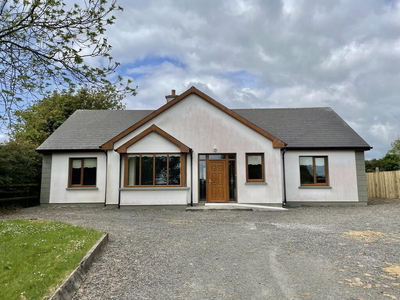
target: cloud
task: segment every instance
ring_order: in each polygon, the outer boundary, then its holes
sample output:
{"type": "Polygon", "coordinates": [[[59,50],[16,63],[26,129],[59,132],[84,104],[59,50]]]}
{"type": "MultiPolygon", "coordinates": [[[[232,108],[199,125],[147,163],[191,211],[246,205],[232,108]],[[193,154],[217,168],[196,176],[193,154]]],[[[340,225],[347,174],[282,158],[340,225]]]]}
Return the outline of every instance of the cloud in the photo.
{"type": "Polygon", "coordinates": [[[138,96],[127,98],[128,108],[156,108],[165,103],[164,96],[174,89],[179,93],[194,85],[229,107],[287,107],[330,106],[342,116],[374,149],[367,153],[367,157],[382,157],[390,147],[390,143],[400,132],[400,22],[400,10],[399,1],[354,0],[342,1],[293,0],[271,1],[254,0],[216,1],[206,0],[202,1],[118,1],[125,11],[117,14],[117,22],[107,30],[109,41],[113,48],[112,56],[121,63],[120,74],[133,79],[134,84],[139,86],[138,96]]]}
{"type": "Polygon", "coordinates": [[[0,143],[4,142],[8,140],[8,136],[5,134],[0,133],[0,143]]]}

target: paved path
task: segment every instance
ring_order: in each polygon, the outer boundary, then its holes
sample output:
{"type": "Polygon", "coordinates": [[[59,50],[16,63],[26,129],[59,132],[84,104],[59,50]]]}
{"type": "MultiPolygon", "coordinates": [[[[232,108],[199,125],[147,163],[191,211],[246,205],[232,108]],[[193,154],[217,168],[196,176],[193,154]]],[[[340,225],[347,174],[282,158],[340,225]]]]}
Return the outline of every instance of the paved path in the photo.
{"type": "Polygon", "coordinates": [[[368,207],[307,207],[291,209],[287,212],[217,211],[195,212],[167,209],[132,210],[128,209],[115,210],[99,208],[67,207],[40,207],[25,209],[16,214],[1,218],[40,218],[64,221],[79,225],[96,228],[110,233],[110,242],[90,270],[86,280],[74,299],[291,299],[396,299],[400,299],[400,276],[386,271],[396,270],[396,264],[400,266],[400,201],[376,202],[368,207]]]}

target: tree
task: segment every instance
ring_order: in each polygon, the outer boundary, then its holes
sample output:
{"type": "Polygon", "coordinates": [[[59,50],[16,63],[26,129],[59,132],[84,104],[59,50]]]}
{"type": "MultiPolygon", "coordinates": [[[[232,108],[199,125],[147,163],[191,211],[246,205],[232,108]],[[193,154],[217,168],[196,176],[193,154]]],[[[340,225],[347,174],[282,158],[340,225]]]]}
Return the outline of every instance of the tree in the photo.
{"type": "Polygon", "coordinates": [[[135,94],[135,89],[129,87],[130,80],[126,85],[122,83],[123,79],[119,76],[112,82],[107,79],[115,70],[119,64],[114,61],[109,53],[111,48],[105,36],[106,26],[114,23],[115,17],[112,13],[123,9],[116,6],[116,0],[109,2],[105,0],[90,0],[82,1],[84,6],[68,3],[68,5],[61,0],[0,0],[0,119],[3,129],[5,124],[10,126],[14,111],[33,99],[37,99],[43,97],[49,88],[84,87],[90,89],[95,88],[114,87],[116,92],[122,95],[128,93],[135,94]],[[87,64],[87,60],[100,57],[106,60],[101,62],[102,68],[87,64]]]}
{"type": "Polygon", "coordinates": [[[10,141],[0,144],[0,185],[32,183],[39,183],[41,174],[41,155],[34,150],[71,115],[78,109],[96,109],[107,110],[124,109],[124,105],[121,102],[122,98],[121,94],[117,93],[113,87],[108,87],[103,89],[89,90],[84,88],[77,91],[72,89],[52,92],[54,93],[50,96],[37,101],[25,110],[20,110],[15,113],[16,117],[16,122],[11,133],[10,141]]]}
{"type": "Polygon", "coordinates": [[[400,157],[400,138],[397,139],[391,144],[392,148],[393,149],[389,150],[390,153],[399,155],[400,157]]]}
{"type": "Polygon", "coordinates": [[[95,110],[109,110],[124,109],[124,105],[121,102],[121,95],[115,91],[113,87],[105,89],[97,90],[89,90],[84,88],[77,91],[71,90],[64,90],[60,92],[56,91],[50,96],[37,101],[31,106],[25,110],[16,111],[17,121],[13,128],[12,135],[12,139],[18,142],[30,143],[37,148],[47,138],[78,109],[95,110]]]}
{"type": "Polygon", "coordinates": [[[380,171],[387,171],[400,170],[400,139],[398,139],[393,142],[392,143],[392,149],[388,151],[386,155],[383,158],[379,159],[373,159],[365,162],[366,170],[368,172],[375,172],[375,171],[378,166],[380,171]]]}
{"type": "Polygon", "coordinates": [[[0,186],[13,184],[36,183],[40,182],[41,170],[41,155],[35,151],[35,146],[30,143],[24,142],[10,141],[6,143],[0,143],[0,186]]]}

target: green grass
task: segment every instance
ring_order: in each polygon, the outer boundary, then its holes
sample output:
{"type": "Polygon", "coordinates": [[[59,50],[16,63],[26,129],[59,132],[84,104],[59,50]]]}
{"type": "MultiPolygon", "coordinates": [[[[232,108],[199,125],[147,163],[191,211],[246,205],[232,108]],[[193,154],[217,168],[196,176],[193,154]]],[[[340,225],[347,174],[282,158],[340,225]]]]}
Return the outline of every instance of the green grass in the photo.
{"type": "Polygon", "coordinates": [[[101,232],[64,223],[39,220],[9,220],[0,222],[0,298],[9,300],[40,299],[50,295],[77,266],[79,262],[101,236],[101,232]]]}

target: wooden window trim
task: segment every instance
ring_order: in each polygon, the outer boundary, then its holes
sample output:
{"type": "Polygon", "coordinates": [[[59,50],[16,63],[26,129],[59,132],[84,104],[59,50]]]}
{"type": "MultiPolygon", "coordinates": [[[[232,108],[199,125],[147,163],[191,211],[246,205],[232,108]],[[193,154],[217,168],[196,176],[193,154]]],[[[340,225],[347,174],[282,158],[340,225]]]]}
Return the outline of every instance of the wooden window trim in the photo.
{"type": "Polygon", "coordinates": [[[186,174],[185,176],[186,164],[185,162],[186,158],[186,153],[127,153],[123,154],[124,158],[124,187],[129,188],[141,188],[152,187],[156,188],[175,187],[186,187],[186,174]],[[167,156],[167,185],[155,185],[155,155],[163,155],[167,156]],[[141,175],[142,159],[142,155],[153,155],[153,185],[141,185],[141,175]],[[180,155],[180,185],[169,185],[169,155],[180,155]],[[139,185],[129,185],[128,170],[128,155],[139,155],[139,185]]]}
{"type": "Polygon", "coordinates": [[[312,158],[313,168],[313,179],[314,183],[312,184],[302,184],[301,181],[301,173],[300,176],[300,186],[329,186],[329,171],[328,160],[328,156],[299,156],[299,169],[300,167],[300,158],[305,157],[310,157],[312,158]],[[315,162],[315,158],[324,158],[324,173],[326,181],[325,183],[316,183],[316,173],[315,162]]]}
{"type": "Polygon", "coordinates": [[[264,157],[264,153],[246,153],[246,182],[265,182],[265,170],[264,157]],[[262,178],[260,179],[249,179],[248,168],[248,157],[250,156],[261,156],[262,172],[262,178]]]}
{"type": "Polygon", "coordinates": [[[69,166],[68,183],[68,187],[70,188],[89,187],[97,187],[97,157],[74,157],[70,157],[69,160],[69,166]],[[84,160],[86,159],[96,159],[96,185],[83,185],[84,169],[84,160]],[[81,162],[81,180],[80,184],[72,184],[72,161],[75,160],[80,160],[81,162]]]}

